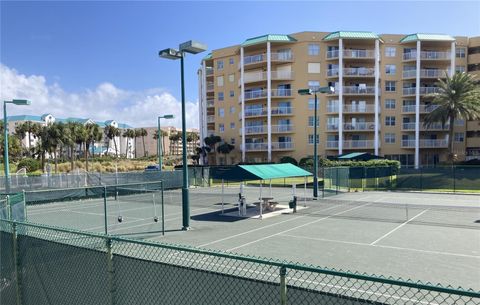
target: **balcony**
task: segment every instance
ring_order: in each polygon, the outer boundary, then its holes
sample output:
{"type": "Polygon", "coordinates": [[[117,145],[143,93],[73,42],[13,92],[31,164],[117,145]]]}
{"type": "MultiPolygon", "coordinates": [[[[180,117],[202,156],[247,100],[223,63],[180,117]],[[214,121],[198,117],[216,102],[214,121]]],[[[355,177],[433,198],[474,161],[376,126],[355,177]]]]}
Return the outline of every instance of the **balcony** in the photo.
{"type": "MultiPolygon", "coordinates": [[[[452,59],[450,57],[451,53],[449,52],[435,51],[421,51],[420,55],[420,59],[423,60],[448,60],[452,59]]],[[[416,60],[417,56],[417,52],[413,50],[413,52],[404,53],[403,56],[403,60],[405,61],[416,60]]]]}
{"type": "Polygon", "coordinates": [[[365,105],[361,105],[358,104],[354,105],[344,105],[343,110],[344,113],[374,113],[375,111],[375,105],[369,104],[365,105]]]}
{"type": "Polygon", "coordinates": [[[212,76],[213,76],[214,72],[214,69],[212,67],[208,67],[207,66],[206,71],[205,73],[207,77],[212,76]]]}
{"type": "Polygon", "coordinates": [[[292,62],[293,60],[293,55],[290,51],[290,53],[284,52],[272,52],[271,55],[271,61],[274,62],[292,62]]]}
{"type": "Polygon", "coordinates": [[[346,95],[374,95],[375,93],[375,87],[373,86],[344,86],[343,89],[343,94],[346,95]]]}
{"type": "Polygon", "coordinates": [[[272,142],[271,144],[273,152],[274,151],[278,151],[293,150],[294,148],[294,143],[292,142],[272,142]]]}
{"type": "MultiPolygon", "coordinates": [[[[433,104],[428,104],[430,105],[422,104],[420,106],[420,113],[429,113],[438,108],[440,106],[433,104]]],[[[405,113],[415,113],[416,111],[416,105],[405,105],[403,106],[402,107],[402,112],[405,113]]]]}
{"type": "MultiPolygon", "coordinates": [[[[245,112],[245,117],[247,118],[252,117],[265,116],[269,115],[266,108],[254,108],[252,109],[246,109],[245,112]]],[[[271,110],[271,115],[274,116],[291,115],[293,111],[293,107],[273,107],[271,110]]],[[[239,119],[241,119],[241,113],[239,113],[239,119]]]]}
{"type": "MultiPolygon", "coordinates": [[[[267,133],[267,126],[265,125],[261,125],[259,126],[245,126],[245,133],[246,135],[253,134],[262,134],[267,133]]],[[[240,135],[242,134],[242,130],[240,127],[239,131],[240,135]]]]}
{"type": "Polygon", "coordinates": [[[207,107],[214,107],[214,99],[207,99],[207,107]]]}
{"type": "Polygon", "coordinates": [[[374,77],[375,75],[375,71],[373,68],[369,68],[362,67],[358,68],[344,68],[343,71],[343,76],[346,77],[374,77]]]}
{"type": "MultiPolygon", "coordinates": [[[[347,140],[343,141],[343,149],[373,149],[374,147],[374,140],[347,140]]],[[[327,149],[338,149],[338,141],[327,141],[327,149]]]]}
{"type": "Polygon", "coordinates": [[[372,59],[375,57],[375,53],[374,50],[370,50],[352,49],[348,49],[343,51],[343,58],[350,59],[372,59]]]}
{"type": "MultiPolygon", "coordinates": [[[[447,124],[444,126],[443,127],[441,123],[434,123],[427,127],[422,123],[420,123],[420,130],[423,131],[449,131],[449,126],[451,125],[447,124]]],[[[414,131],[415,129],[415,122],[409,122],[407,123],[402,123],[402,130],[409,131],[414,131]]]]}
{"type": "MultiPolygon", "coordinates": [[[[440,89],[437,87],[420,87],[419,90],[420,91],[420,95],[424,95],[429,94],[438,93],[440,89]]],[[[406,96],[412,95],[416,95],[416,88],[412,87],[413,88],[403,88],[403,95],[406,96]]]]}
{"type": "Polygon", "coordinates": [[[271,132],[274,133],[289,133],[293,132],[293,125],[287,124],[289,125],[284,124],[286,125],[272,125],[271,128],[271,132]]]}
{"type": "Polygon", "coordinates": [[[273,71],[272,70],[271,75],[272,80],[292,80],[294,76],[294,73],[291,71],[273,71]]]}
{"type": "Polygon", "coordinates": [[[338,113],[339,111],[339,105],[337,104],[333,104],[335,105],[327,105],[327,113],[338,113]]]}
{"type": "MultiPolygon", "coordinates": [[[[445,139],[420,139],[419,142],[419,147],[422,148],[447,148],[448,146],[448,141],[445,139]]],[[[415,148],[415,139],[410,139],[406,140],[402,140],[401,145],[402,148],[415,148]]]]}
{"type": "Polygon", "coordinates": [[[271,110],[271,115],[274,116],[291,115],[293,112],[293,108],[291,107],[273,107],[271,110]]]}
{"type": "Polygon", "coordinates": [[[357,122],[353,123],[346,123],[343,125],[343,129],[345,132],[354,131],[374,131],[375,129],[375,123],[373,122],[357,122]]]}
{"type": "Polygon", "coordinates": [[[338,131],[338,123],[334,123],[336,124],[327,124],[326,128],[328,132],[329,131],[338,131]]]}
{"type": "Polygon", "coordinates": [[[207,133],[208,135],[215,134],[215,129],[207,129],[207,133]]]}
{"type": "MultiPolygon", "coordinates": [[[[252,66],[256,64],[260,64],[268,62],[267,61],[267,55],[266,53],[262,53],[260,54],[256,54],[252,55],[244,56],[244,66],[252,66]]],[[[293,54],[291,53],[280,52],[280,53],[276,52],[272,52],[271,55],[271,62],[292,62],[293,60],[293,54]]]]}
{"type": "Polygon", "coordinates": [[[329,59],[338,58],[339,56],[339,50],[329,50],[331,51],[327,51],[326,54],[327,59],[329,59]]]}
{"type": "MultiPolygon", "coordinates": [[[[245,100],[250,100],[267,98],[267,93],[268,91],[264,89],[260,90],[258,90],[245,92],[245,100]]],[[[291,97],[292,95],[293,90],[291,89],[272,89],[271,92],[271,97],[274,98],[291,97]]]]}
{"type": "Polygon", "coordinates": [[[333,69],[328,69],[327,72],[327,77],[338,77],[339,75],[339,69],[337,68],[333,69]]]}
{"type": "Polygon", "coordinates": [[[267,151],[268,149],[268,144],[266,143],[245,143],[245,151],[267,151]]]}
{"type": "MultiPolygon", "coordinates": [[[[433,78],[431,79],[445,78],[445,75],[448,75],[449,71],[449,69],[421,69],[420,72],[420,77],[423,78],[433,78]]],[[[416,78],[416,70],[410,70],[406,71],[403,71],[403,79],[404,79],[416,78]]]]}
{"type": "Polygon", "coordinates": [[[213,82],[209,82],[208,84],[207,82],[207,92],[213,92],[214,90],[214,84],[213,82]]]}
{"type": "Polygon", "coordinates": [[[210,115],[208,116],[207,117],[207,123],[214,123],[215,121],[215,117],[214,115],[210,115]]]}

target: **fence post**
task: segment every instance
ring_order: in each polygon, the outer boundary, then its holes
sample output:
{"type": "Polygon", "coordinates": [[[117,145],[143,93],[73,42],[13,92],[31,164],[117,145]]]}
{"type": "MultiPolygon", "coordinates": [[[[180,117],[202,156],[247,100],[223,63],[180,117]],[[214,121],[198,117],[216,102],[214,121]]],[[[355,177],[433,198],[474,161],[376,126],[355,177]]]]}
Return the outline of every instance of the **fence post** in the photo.
{"type": "Polygon", "coordinates": [[[16,287],[16,303],[17,305],[21,305],[22,304],[21,283],[21,276],[19,271],[20,267],[20,262],[18,252],[17,228],[17,224],[16,222],[12,222],[12,230],[13,250],[14,268],[16,287]]]}
{"type": "Polygon", "coordinates": [[[456,169],[455,165],[452,166],[453,172],[453,191],[455,194],[456,190],[456,169]]]}
{"type": "Polygon", "coordinates": [[[339,184],[338,181],[338,172],[339,168],[337,166],[336,168],[336,183],[335,181],[336,188],[335,186],[336,196],[338,193],[339,184]]]}
{"type": "Polygon", "coordinates": [[[162,180],[161,183],[161,203],[162,221],[162,235],[165,235],[165,225],[164,208],[164,185],[162,180]]]}
{"type": "Polygon", "coordinates": [[[107,263],[108,271],[109,285],[110,299],[110,303],[111,305],[115,305],[116,303],[116,292],[115,277],[115,273],[113,257],[112,246],[112,242],[111,238],[107,237],[106,241],[107,253],[107,263]]]}
{"type": "Polygon", "coordinates": [[[105,229],[104,227],[105,233],[106,236],[108,233],[108,219],[107,202],[107,187],[105,186],[102,188],[104,189],[103,192],[104,210],[104,223],[105,229]]]}
{"type": "Polygon", "coordinates": [[[419,168],[420,174],[420,191],[423,191],[423,178],[422,171],[422,167],[419,168]]]}
{"type": "Polygon", "coordinates": [[[286,305],[287,303],[287,294],[286,275],[286,268],[287,267],[284,266],[280,267],[280,299],[281,305],[286,305]]]}

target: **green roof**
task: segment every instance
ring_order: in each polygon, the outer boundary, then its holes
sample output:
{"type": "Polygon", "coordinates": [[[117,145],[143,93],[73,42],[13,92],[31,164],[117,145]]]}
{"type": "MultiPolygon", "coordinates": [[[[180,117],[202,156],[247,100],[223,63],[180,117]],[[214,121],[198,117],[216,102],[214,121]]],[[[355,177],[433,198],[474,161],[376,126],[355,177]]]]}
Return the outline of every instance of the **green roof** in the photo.
{"type": "Polygon", "coordinates": [[[411,34],[404,37],[399,42],[404,43],[416,41],[455,41],[455,38],[449,35],[441,34],[434,34],[418,33],[414,33],[416,34],[411,34]]]}
{"type": "Polygon", "coordinates": [[[261,180],[267,180],[277,178],[299,177],[306,176],[311,176],[312,174],[305,170],[290,163],[283,163],[281,164],[272,164],[250,165],[239,165],[239,167],[256,176],[261,180]]]}
{"type": "Polygon", "coordinates": [[[208,60],[212,59],[212,53],[207,53],[209,54],[205,56],[202,60],[208,60]]]}
{"type": "Polygon", "coordinates": [[[346,39],[380,39],[380,37],[376,34],[372,32],[364,31],[336,31],[338,32],[333,32],[324,37],[323,40],[327,41],[332,40],[341,39],[339,38],[346,39]]]}
{"type": "Polygon", "coordinates": [[[247,39],[247,40],[240,45],[244,47],[249,46],[262,43],[271,42],[293,42],[297,41],[296,39],[288,35],[280,34],[266,34],[268,35],[264,35],[247,39]]]}

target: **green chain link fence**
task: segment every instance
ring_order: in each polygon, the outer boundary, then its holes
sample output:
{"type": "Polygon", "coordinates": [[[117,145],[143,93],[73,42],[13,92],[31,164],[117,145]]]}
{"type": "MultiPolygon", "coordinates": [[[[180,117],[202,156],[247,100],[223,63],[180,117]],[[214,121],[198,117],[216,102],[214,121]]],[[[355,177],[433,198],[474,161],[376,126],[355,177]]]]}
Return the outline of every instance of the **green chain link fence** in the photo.
{"type": "Polygon", "coordinates": [[[480,292],[460,288],[456,289],[413,282],[326,269],[286,262],[158,243],[141,241],[8,220],[0,220],[1,261],[0,278],[0,300],[2,304],[30,305],[99,304],[176,304],[180,305],[199,304],[300,304],[449,304],[480,305],[480,292]]]}

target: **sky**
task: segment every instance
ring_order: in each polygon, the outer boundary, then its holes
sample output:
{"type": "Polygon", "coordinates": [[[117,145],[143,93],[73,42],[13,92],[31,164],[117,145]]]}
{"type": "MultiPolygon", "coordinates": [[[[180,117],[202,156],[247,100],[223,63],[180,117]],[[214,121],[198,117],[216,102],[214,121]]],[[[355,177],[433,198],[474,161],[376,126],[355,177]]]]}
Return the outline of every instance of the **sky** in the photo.
{"type": "MultiPolygon", "coordinates": [[[[10,106],[9,114],[36,114],[51,113],[59,117],[87,117],[96,120],[112,119],[130,124],[135,127],[154,126],[158,115],[173,114],[177,117],[167,124],[181,127],[180,62],[158,58],[158,51],[192,39],[205,43],[212,50],[242,43],[245,39],[269,33],[284,34],[306,31],[360,30],[391,34],[424,32],[466,36],[480,36],[480,1],[461,2],[435,1],[419,2],[365,1],[317,1],[301,2],[277,1],[211,2],[205,1],[183,2],[75,1],[0,1],[0,98],[5,101],[14,98],[28,98],[33,102],[30,107],[10,106]]],[[[198,127],[198,90],[197,71],[205,54],[189,55],[185,58],[185,71],[187,127],[198,127]]]]}

